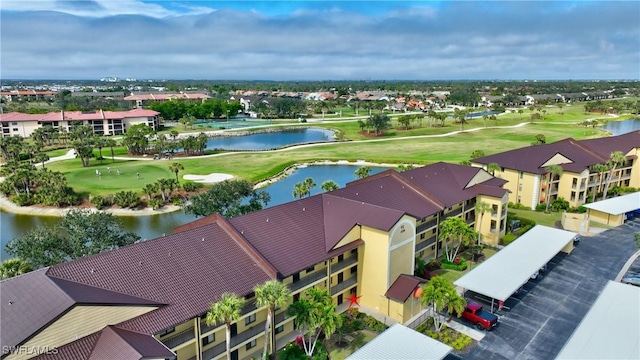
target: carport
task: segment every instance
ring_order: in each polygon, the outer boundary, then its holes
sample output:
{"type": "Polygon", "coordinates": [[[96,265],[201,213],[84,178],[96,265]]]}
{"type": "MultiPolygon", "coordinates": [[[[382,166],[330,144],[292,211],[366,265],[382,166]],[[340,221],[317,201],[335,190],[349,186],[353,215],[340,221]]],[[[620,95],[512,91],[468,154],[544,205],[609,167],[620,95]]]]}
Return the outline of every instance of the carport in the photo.
{"type": "Polygon", "coordinates": [[[640,359],[640,287],[609,281],[604,289],[562,349],[556,359],[640,359]]]}
{"type": "Polygon", "coordinates": [[[573,250],[573,240],[576,235],[575,233],[545,226],[537,225],[491,257],[454,282],[455,285],[482,295],[491,299],[491,311],[494,312],[494,301],[504,302],[530,279],[532,275],[537,273],[555,256],[561,251],[569,253],[573,250]]]}
{"type": "Polygon", "coordinates": [[[614,226],[618,226],[623,224],[627,213],[640,209],[640,192],[637,192],[628,194],[584,205],[587,209],[589,219],[604,224],[614,226]]]}

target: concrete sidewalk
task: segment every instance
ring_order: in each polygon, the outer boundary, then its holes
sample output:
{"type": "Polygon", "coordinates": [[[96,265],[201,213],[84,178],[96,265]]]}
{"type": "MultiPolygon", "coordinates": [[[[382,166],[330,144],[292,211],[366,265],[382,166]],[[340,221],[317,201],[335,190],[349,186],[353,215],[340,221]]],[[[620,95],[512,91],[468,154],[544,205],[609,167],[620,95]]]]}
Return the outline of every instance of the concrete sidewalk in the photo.
{"type": "Polygon", "coordinates": [[[456,321],[452,319],[451,321],[445,323],[448,327],[458,332],[466,335],[477,341],[482,340],[485,336],[485,332],[482,332],[475,329],[467,326],[456,321]]]}

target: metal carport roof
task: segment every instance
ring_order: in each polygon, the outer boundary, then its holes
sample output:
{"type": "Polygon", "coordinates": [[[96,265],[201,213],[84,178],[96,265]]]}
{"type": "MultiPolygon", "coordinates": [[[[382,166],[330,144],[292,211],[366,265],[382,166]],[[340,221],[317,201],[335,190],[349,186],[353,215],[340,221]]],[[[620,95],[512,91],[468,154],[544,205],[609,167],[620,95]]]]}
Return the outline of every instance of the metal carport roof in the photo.
{"type": "Polygon", "coordinates": [[[529,279],[532,275],[538,271],[565,247],[577,235],[573,232],[537,225],[500,251],[454,282],[454,284],[468,290],[484,295],[493,299],[505,301],[529,279]]]}
{"type": "Polygon", "coordinates": [[[346,358],[348,360],[368,360],[375,359],[384,360],[407,359],[428,359],[439,360],[443,359],[451,352],[452,348],[438,341],[404,326],[400,324],[395,324],[362,347],[346,358]]]}
{"type": "Polygon", "coordinates": [[[617,215],[636,210],[640,208],[640,192],[636,192],[628,194],[584,205],[584,207],[606,213],[608,214],[617,215]]]}
{"type": "Polygon", "coordinates": [[[558,355],[556,359],[640,359],[640,287],[609,281],[602,292],[571,336],[558,355]]]}

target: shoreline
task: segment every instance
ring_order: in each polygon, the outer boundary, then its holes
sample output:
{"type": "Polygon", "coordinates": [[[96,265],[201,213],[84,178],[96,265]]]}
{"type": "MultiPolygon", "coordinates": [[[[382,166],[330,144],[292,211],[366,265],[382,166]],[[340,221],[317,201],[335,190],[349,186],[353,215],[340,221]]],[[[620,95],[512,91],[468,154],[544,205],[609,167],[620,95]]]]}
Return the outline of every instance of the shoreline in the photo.
{"type": "MultiPolygon", "coordinates": [[[[336,161],[326,160],[318,160],[313,162],[309,162],[291,165],[278,174],[274,176],[259,182],[254,185],[254,191],[263,188],[288,176],[296,170],[302,168],[309,166],[336,165],[347,165],[376,166],[392,168],[397,168],[398,164],[389,164],[369,162],[364,160],[353,161],[341,160],[336,161]]],[[[69,211],[73,209],[89,209],[92,211],[99,211],[94,207],[71,207],[61,208],[30,206],[19,206],[15,204],[3,195],[0,195],[0,210],[13,214],[24,215],[59,217],[63,216],[69,211]]],[[[100,210],[114,215],[123,217],[128,216],[148,216],[168,213],[180,211],[183,207],[172,205],[167,205],[155,211],[150,207],[133,210],[131,209],[111,208],[100,210]]],[[[416,167],[424,165],[412,164],[416,167]]]]}

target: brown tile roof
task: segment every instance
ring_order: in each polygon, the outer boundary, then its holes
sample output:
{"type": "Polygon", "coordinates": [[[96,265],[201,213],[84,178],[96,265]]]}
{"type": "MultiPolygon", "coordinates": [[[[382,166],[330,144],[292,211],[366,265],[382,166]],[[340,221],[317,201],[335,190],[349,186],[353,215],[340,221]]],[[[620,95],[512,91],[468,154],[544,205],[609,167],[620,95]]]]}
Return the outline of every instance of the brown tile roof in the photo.
{"type": "Polygon", "coordinates": [[[36,334],[43,328],[69,311],[73,306],[85,304],[100,305],[127,305],[160,306],[160,303],[137,297],[93,287],[78,283],[54,278],[47,275],[47,267],[21,276],[0,282],[0,296],[2,304],[0,321],[3,329],[12,329],[12,331],[2,331],[1,338],[1,346],[17,346],[36,334]]]}
{"type": "Polygon", "coordinates": [[[621,151],[625,154],[632,149],[640,147],[640,130],[623,135],[579,141],[569,138],[550,144],[530,146],[474,159],[472,162],[482,164],[497,163],[502,167],[537,174],[545,174],[544,163],[557,154],[564,156],[573,162],[560,165],[564,170],[578,173],[593,165],[606,162],[613,151],[621,151]]]}
{"type": "Polygon", "coordinates": [[[437,213],[444,208],[444,204],[433,195],[425,191],[414,183],[409,181],[394,170],[389,170],[352,182],[348,183],[346,187],[331,192],[331,194],[338,196],[368,203],[401,211],[420,219],[437,213]]]}
{"type": "MultiPolygon", "coordinates": [[[[346,199],[330,194],[321,194],[276,206],[228,220],[278,271],[283,278],[348,250],[346,247],[337,250],[327,251],[337,244],[344,235],[356,225],[361,224],[387,231],[403,216],[403,212],[357,201],[346,199]]],[[[362,242],[351,244],[351,249],[362,242]]]]}
{"type": "Polygon", "coordinates": [[[491,178],[478,184],[470,186],[471,182],[475,177],[485,175],[490,176],[485,170],[475,167],[439,162],[400,173],[401,176],[415,184],[419,188],[437,198],[446,208],[464,201],[475,198],[478,194],[488,195],[496,197],[502,197],[508,191],[500,187],[507,181],[499,179],[491,178]]]}
{"type": "Polygon", "coordinates": [[[152,336],[130,331],[124,330],[114,326],[108,326],[97,332],[60,347],[46,354],[43,354],[34,358],[38,360],[68,360],[87,359],[92,360],[133,359],[148,359],[152,358],[159,359],[175,358],[175,354],[160,342],[152,336]]]}
{"type": "Polygon", "coordinates": [[[412,295],[415,289],[422,284],[428,282],[424,279],[419,277],[405,274],[398,275],[398,277],[389,288],[385,294],[385,296],[400,303],[404,303],[408,297],[412,295]]]}
{"type": "Polygon", "coordinates": [[[166,305],[143,315],[120,324],[121,328],[144,333],[153,334],[206,312],[212,302],[219,298],[223,292],[232,292],[242,296],[251,292],[254,286],[276,277],[276,273],[250,253],[240,237],[231,233],[232,229],[220,216],[216,222],[200,227],[163,237],[123,247],[118,249],[55,266],[49,269],[48,276],[59,278],[155,301],[166,305]]]}

